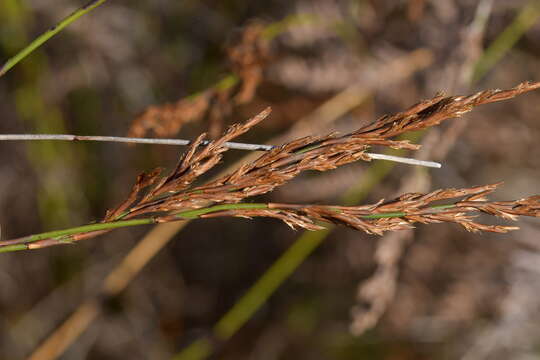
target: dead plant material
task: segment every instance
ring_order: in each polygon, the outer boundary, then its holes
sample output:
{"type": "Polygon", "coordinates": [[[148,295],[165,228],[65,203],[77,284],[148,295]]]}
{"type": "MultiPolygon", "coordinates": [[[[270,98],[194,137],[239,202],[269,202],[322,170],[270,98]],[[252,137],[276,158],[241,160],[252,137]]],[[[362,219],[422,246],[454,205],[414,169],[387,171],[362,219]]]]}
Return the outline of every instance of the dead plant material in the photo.
{"type": "Polygon", "coordinates": [[[256,90],[263,79],[263,72],[272,58],[270,48],[270,44],[269,39],[263,35],[267,25],[260,21],[255,21],[248,25],[242,32],[236,44],[230,46],[226,49],[231,68],[234,73],[238,75],[242,81],[241,87],[234,99],[236,104],[242,104],[250,102],[253,98],[256,90]]]}
{"type": "Polygon", "coordinates": [[[143,137],[151,131],[158,137],[166,137],[177,133],[184,124],[202,119],[210,106],[212,98],[215,96],[215,90],[210,89],[192,98],[184,98],[175,103],[170,103],[159,106],[150,106],[139,116],[134,120],[128,132],[128,136],[133,137],[143,137]]]}
{"type": "Polygon", "coordinates": [[[377,268],[373,275],[360,284],[357,291],[357,299],[356,303],[351,310],[352,320],[350,330],[354,335],[359,336],[368,329],[372,328],[376,325],[387,310],[387,309],[394,299],[398,288],[398,280],[400,272],[398,265],[402,257],[405,250],[414,237],[412,231],[404,231],[391,233],[383,237],[378,241],[376,252],[374,256],[377,264],[377,268]]]}
{"type": "Polygon", "coordinates": [[[184,124],[201,120],[208,117],[209,121],[208,131],[211,138],[217,138],[222,131],[225,119],[231,115],[234,105],[240,105],[250,102],[255,95],[256,90],[263,79],[263,71],[271,59],[270,44],[269,40],[263,35],[265,27],[264,22],[258,21],[245,27],[236,41],[231,44],[226,50],[229,60],[229,64],[232,71],[239,79],[239,86],[233,86],[237,81],[231,77],[197,95],[180,99],[176,102],[157,106],[151,106],[147,109],[133,121],[127,135],[133,137],[142,137],[152,132],[159,137],[170,137],[178,133],[184,124]]]}

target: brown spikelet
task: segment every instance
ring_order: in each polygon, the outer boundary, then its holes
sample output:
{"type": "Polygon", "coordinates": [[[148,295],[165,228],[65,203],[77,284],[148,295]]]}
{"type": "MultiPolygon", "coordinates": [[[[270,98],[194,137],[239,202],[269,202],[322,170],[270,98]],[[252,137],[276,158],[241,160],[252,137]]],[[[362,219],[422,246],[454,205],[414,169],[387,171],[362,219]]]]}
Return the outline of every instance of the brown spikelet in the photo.
{"type": "MultiPolygon", "coordinates": [[[[124,211],[131,206],[129,213],[125,218],[130,218],[143,212],[165,212],[180,208],[174,195],[188,188],[195,180],[218,164],[222,157],[222,153],[229,149],[223,145],[227,142],[241,135],[266,118],[271,112],[271,108],[267,108],[260,113],[244,123],[232,125],[222,137],[203,146],[206,134],[202,134],[193,142],[178,162],[175,168],[165,177],[157,181],[159,173],[155,173],[150,177],[144,174],[140,175],[138,180],[127,200],[114,210],[106,213],[105,222],[114,219],[124,211]],[[152,184],[156,184],[135,204],[134,203],[141,190],[152,184]]],[[[179,197],[185,197],[184,193],[179,197]]]]}
{"type": "Polygon", "coordinates": [[[505,90],[489,90],[483,91],[467,96],[458,96],[444,97],[440,95],[428,100],[420,102],[403,112],[390,116],[385,116],[379,119],[372,124],[366,126],[353,133],[356,135],[368,138],[385,138],[394,137],[405,132],[421,130],[429,127],[434,126],[447,119],[459,117],[470,111],[475,107],[481,105],[506,100],[527,92],[540,88],[540,83],[524,82],[511,89],[505,90]]]}
{"type": "Polygon", "coordinates": [[[108,210],[106,215],[103,221],[109,221],[113,220],[128,208],[136,201],[142,190],[153,184],[157,181],[162,169],[157,168],[152,171],[147,173],[143,173],[138,176],[136,182],[126,200],[114,209],[108,210]]]}

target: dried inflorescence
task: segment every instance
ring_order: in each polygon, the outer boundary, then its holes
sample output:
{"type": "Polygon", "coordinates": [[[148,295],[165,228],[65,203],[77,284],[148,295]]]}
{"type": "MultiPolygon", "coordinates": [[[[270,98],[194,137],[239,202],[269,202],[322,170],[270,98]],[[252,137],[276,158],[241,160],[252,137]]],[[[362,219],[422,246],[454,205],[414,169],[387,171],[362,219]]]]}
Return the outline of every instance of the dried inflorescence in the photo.
{"type": "Polygon", "coordinates": [[[268,203],[268,209],[238,209],[216,212],[204,215],[201,217],[231,216],[248,217],[273,217],[284,221],[292,227],[299,227],[311,230],[319,230],[323,228],[315,222],[341,224],[372,234],[382,235],[386,231],[404,230],[412,228],[414,223],[420,223],[425,224],[446,222],[459,224],[467,230],[474,232],[484,231],[500,233],[504,233],[518,228],[512,226],[486,225],[475,222],[473,213],[482,213],[502,218],[508,220],[516,220],[518,216],[540,217],[540,196],[534,196],[514,201],[489,201],[484,197],[496,189],[501,183],[461,189],[440,189],[427,194],[409,193],[389,202],[380,201],[370,205],[345,207],[341,206],[302,205],[292,204],[280,204],[268,203]],[[463,198],[461,200],[434,206],[433,203],[458,198],[463,198]]]}
{"type": "MultiPolygon", "coordinates": [[[[406,111],[382,118],[349,134],[343,135],[333,133],[323,136],[310,136],[294,140],[267,152],[254,161],[245,164],[231,173],[198,186],[195,181],[218,164],[227,148],[225,143],[247,132],[270,114],[269,108],[242,124],[233,125],[218,139],[204,144],[205,133],[198,137],[180,159],[176,167],[166,177],[160,177],[160,169],[139,176],[135,185],[126,200],[113,210],[108,211],[102,223],[109,224],[141,218],[151,220],[144,223],[173,221],[186,218],[218,216],[271,217],[279,219],[292,226],[315,230],[322,229],[318,222],[341,224],[372,234],[409,228],[415,223],[456,223],[471,231],[508,232],[516,227],[480,224],[474,221],[473,213],[482,213],[513,221],[519,216],[540,217],[540,195],[515,201],[499,202],[486,201],[485,196],[495,190],[498,184],[462,189],[444,189],[425,194],[405,194],[392,201],[353,207],[287,204],[239,204],[242,200],[267,193],[284,184],[302,172],[310,170],[326,171],[357,160],[371,161],[371,156],[366,151],[371,145],[381,145],[393,148],[418,149],[418,145],[393,138],[406,132],[424,129],[438,124],[444,120],[461,116],[478,105],[504,100],[540,87],[540,83],[524,83],[508,90],[490,90],[467,96],[444,97],[440,95],[415,105],[406,111]],[[455,200],[440,206],[433,203],[455,200]]],[[[75,241],[101,234],[117,226],[110,226],[84,231],[47,239],[47,234],[0,242],[0,251],[2,246],[33,242],[32,248],[54,245],[68,241],[75,241]]]]}
{"type": "MultiPolygon", "coordinates": [[[[223,152],[227,150],[222,144],[244,133],[268,116],[270,109],[265,110],[242,125],[234,125],[221,138],[202,148],[203,135],[199,136],[170,175],[159,180],[159,170],[140,176],[128,200],[116,209],[109,212],[104,221],[133,218],[145,214],[155,214],[163,220],[171,220],[170,214],[206,207],[219,203],[237,203],[247,198],[267,193],[284,184],[302,172],[310,170],[326,171],[357,160],[372,160],[366,151],[371,145],[381,145],[394,148],[417,149],[418,145],[390,139],[404,133],[422,129],[439,124],[443,120],[458,117],[479,105],[507,99],[539,87],[539,83],[524,83],[508,90],[490,90],[467,96],[444,97],[440,95],[415,105],[406,111],[382,118],[349,134],[339,136],[335,133],[324,136],[309,136],[289,142],[266,153],[253,162],[245,164],[232,173],[199,186],[192,186],[195,180],[219,163],[223,152]],[[143,195],[143,188],[154,186],[143,195]]],[[[480,230],[501,232],[508,231],[510,227],[490,226],[475,223],[466,213],[474,211],[512,219],[519,215],[537,216],[537,198],[529,198],[518,202],[498,203],[480,201],[481,197],[494,190],[496,185],[457,190],[453,189],[441,190],[428,194],[407,194],[392,202],[359,207],[269,204],[267,209],[244,209],[230,210],[205,216],[229,215],[234,216],[257,216],[276,217],[292,225],[314,230],[320,228],[313,220],[341,223],[369,233],[380,234],[386,231],[408,228],[413,223],[455,222],[472,231],[480,230]],[[456,198],[466,197],[450,208],[434,209],[428,205],[436,201],[456,198]],[[407,215],[367,220],[366,216],[402,212],[407,215]]]]}
{"type": "Polygon", "coordinates": [[[121,218],[128,218],[148,212],[169,212],[173,210],[195,208],[182,205],[184,201],[195,202],[197,197],[200,201],[201,190],[197,188],[189,189],[195,180],[219,163],[222,157],[222,153],[228,150],[225,143],[246,132],[269,115],[269,108],[242,124],[236,124],[230,127],[226,133],[220,138],[211,142],[205,146],[201,146],[206,134],[200,135],[183,155],[174,170],[167,176],[159,179],[161,169],[156,169],[149,173],[140,174],[127,200],[113,210],[108,211],[104,221],[113,221],[121,218]],[[143,195],[141,193],[153,184],[154,186],[143,195]]]}

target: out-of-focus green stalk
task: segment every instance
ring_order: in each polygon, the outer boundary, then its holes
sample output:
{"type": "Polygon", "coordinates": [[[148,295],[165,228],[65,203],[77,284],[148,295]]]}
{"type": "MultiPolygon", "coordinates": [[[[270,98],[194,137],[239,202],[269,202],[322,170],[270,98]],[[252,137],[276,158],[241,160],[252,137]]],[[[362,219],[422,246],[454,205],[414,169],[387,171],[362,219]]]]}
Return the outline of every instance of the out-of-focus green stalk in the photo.
{"type": "MultiPolygon", "coordinates": [[[[40,220],[49,228],[61,228],[76,221],[85,211],[81,190],[77,180],[76,171],[77,165],[84,162],[85,154],[65,144],[41,143],[31,142],[26,145],[28,161],[31,166],[38,188],[36,194],[36,206],[39,212],[40,220]],[[78,212],[70,209],[79,209],[78,212]]],[[[25,127],[37,133],[62,133],[66,131],[62,111],[57,104],[46,100],[43,85],[50,81],[51,76],[46,56],[38,49],[25,61],[19,64],[21,70],[16,72],[16,82],[11,84],[9,92],[12,93],[19,121],[23,123],[25,127]]],[[[1,0],[0,5],[0,45],[3,53],[13,53],[29,41],[28,30],[32,25],[33,20],[32,13],[24,6],[24,2],[16,0],[1,0]]]]}
{"type": "Polygon", "coordinates": [[[107,1],[108,0],[93,0],[88,3],[71,14],[62,20],[57,24],[39,36],[16,54],[13,57],[6,61],[2,67],[0,67],[0,77],[5,74],[18,63],[25,58],[35,50],[69,25],[81,17],[107,1]]]}
{"type": "Polygon", "coordinates": [[[537,22],[540,17],[540,0],[531,0],[528,4],[521,8],[518,14],[509,26],[491,43],[475,66],[473,71],[472,82],[477,82],[498,62],[502,59],[502,58],[533,25],[537,22]]]}

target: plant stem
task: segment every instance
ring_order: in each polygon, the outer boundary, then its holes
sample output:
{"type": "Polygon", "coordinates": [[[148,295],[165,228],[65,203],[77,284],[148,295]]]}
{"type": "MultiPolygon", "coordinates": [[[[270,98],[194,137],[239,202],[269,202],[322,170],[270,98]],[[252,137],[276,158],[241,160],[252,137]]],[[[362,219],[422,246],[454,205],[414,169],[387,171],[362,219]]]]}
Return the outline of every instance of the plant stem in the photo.
{"type": "MultiPolygon", "coordinates": [[[[0,141],[90,141],[107,142],[128,143],[170,145],[190,145],[193,141],[181,139],[165,139],[124,137],[110,136],[92,136],[64,134],[0,134],[0,141]]],[[[386,154],[370,153],[365,153],[373,159],[391,161],[413,165],[437,168],[441,168],[441,164],[436,162],[415,159],[386,154]]],[[[222,146],[232,149],[255,151],[269,151],[276,148],[276,145],[252,144],[233,142],[225,142],[222,146]]],[[[304,148],[296,153],[300,154],[317,148],[321,145],[314,145],[304,148]]],[[[206,140],[201,142],[201,145],[205,146],[211,143],[211,141],[206,140]]]]}
{"type": "Polygon", "coordinates": [[[68,237],[78,234],[82,234],[97,231],[110,230],[118,228],[156,223],[156,219],[152,217],[140,219],[126,220],[112,222],[98,223],[85,225],[66,229],[47,232],[32,235],[11,240],[0,241],[0,249],[4,249],[5,245],[9,246],[19,244],[26,244],[47,239],[55,239],[61,241],[69,242],[70,238],[68,237]]]}
{"type": "MultiPolygon", "coordinates": [[[[68,243],[74,240],[71,236],[100,231],[106,231],[121,228],[141,225],[152,224],[159,222],[159,217],[146,217],[148,218],[115,221],[91,224],[60,230],[41,233],[10,240],[0,241],[0,252],[8,252],[21,250],[32,249],[28,244],[43,240],[50,239],[68,243]]],[[[280,208],[269,208],[268,203],[237,203],[235,204],[222,204],[199,209],[185,211],[174,214],[173,217],[178,220],[189,219],[196,219],[203,215],[220,211],[249,209],[253,210],[262,209],[273,211],[280,211],[280,208]]],[[[375,219],[407,216],[407,212],[392,212],[390,213],[385,213],[365,215],[358,216],[364,219],[375,219]]],[[[431,207],[434,211],[454,207],[454,204],[449,204],[431,207]]]]}
{"type": "Polygon", "coordinates": [[[9,245],[0,247],[0,253],[18,251],[23,250],[27,250],[27,245],[23,244],[19,244],[17,245],[9,245]]]}
{"type": "MultiPolygon", "coordinates": [[[[289,248],[287,252],[276,261],[271,266],[258,280],[254,286],[239,300],[236,302],[234,307],[219,320],[213,329],[213,334],[220,340],[226,340],[236,333],[252,316],[266,301],[270,295],[274,293],[277,289],[298,267],[304,261],[306,254],[311,254],[329,234],[334,226],[332,225],[323,230],[314,232],[304,232],[294,244],[289,248]]],[[[188,359],[188,357],[179,357],[174,359],[188,359]]]]}
{"type": "Polygon", "coordinates": [[[51,28],[39,36],[5,63],[0,69],[0,77],[4,75],[18,63],[43,44],[77,19],[101,5],[108,0],[93,0],[82,7],[78,9],[51,28]]]}
{"type": "MultiPolygon", "coordinates": [[[[69,243],[72,239],[70,237],[76,235],[99,231],[106,231],[114,229],[141,225],[152,224],[159,222],[159,218],[155,217],[148,217],[148,218],[125,220],[90,224],[66,229],[47,232],[32,235],[10,240],[0,241],[0,252],[5,252],[29,249],[29,247],[24,245],[42,240],[53,239],[63,242],[69,243]],[[22,245],[25,247],[18,247],[13,245],[22,245]],[[11,246],[8,250],[5,249],[11,246]]],[[[179,220],[186,219],[194,219],[209,213],[226,210],[251,209],[266,209],[269,205],[262,203],[242,203],[238,204],[224,204],[198,209],[181,212],[173,215],[179,220]]]]}

